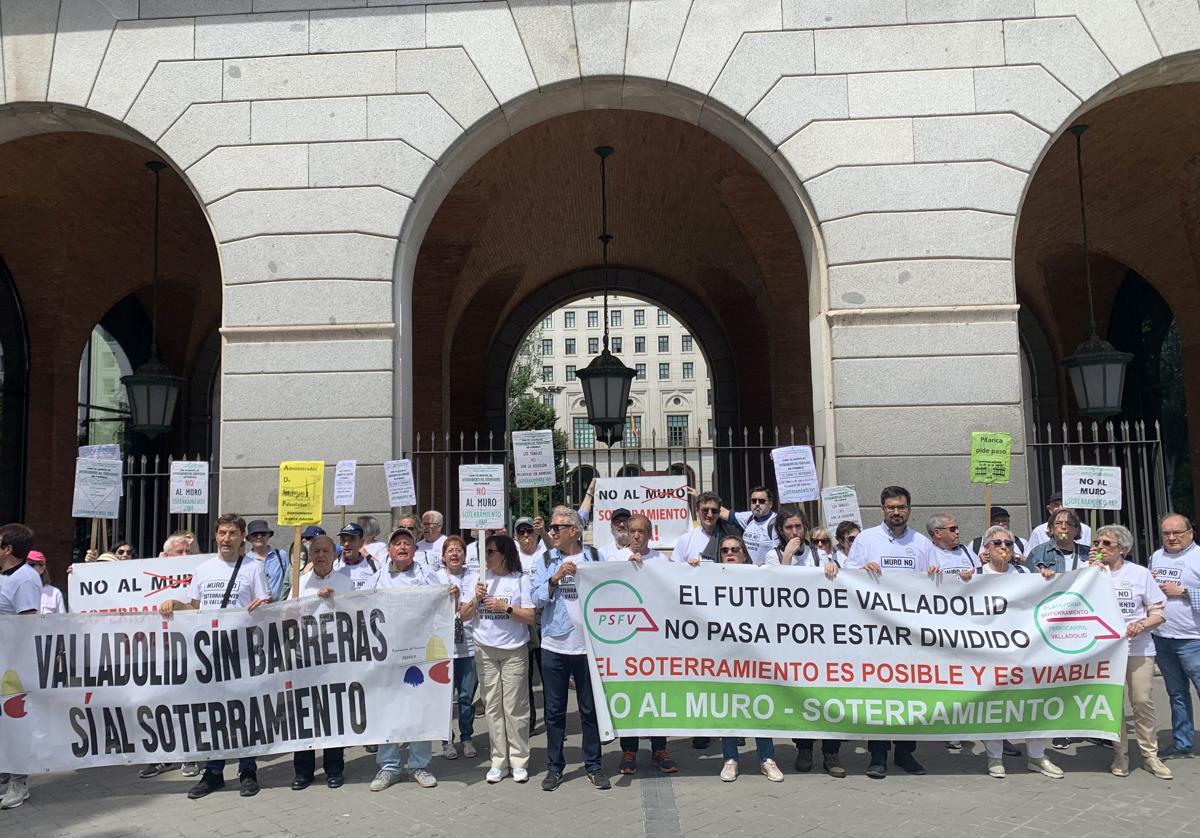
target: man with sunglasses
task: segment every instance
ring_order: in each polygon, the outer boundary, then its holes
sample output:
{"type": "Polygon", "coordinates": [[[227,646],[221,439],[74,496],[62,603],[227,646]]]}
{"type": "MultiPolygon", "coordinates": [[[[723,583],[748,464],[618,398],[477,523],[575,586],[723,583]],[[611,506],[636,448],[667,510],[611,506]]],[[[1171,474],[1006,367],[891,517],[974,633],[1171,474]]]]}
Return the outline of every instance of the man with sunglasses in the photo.
{"type": "Polygon", "coordinates": [[[927,521],[926,529],[932,543],[931,564],[927,570],[957,573],[965,580],[970,578],[979,566],[971,552],[960,543],[960,529],[955,516],[948,513],[934,513],[927,521]]]}
{"type": "Polygon", "coordinates": [[[719,562],[718,547],[721,538],[728,534],[741,535],[741,529],[734,523],[722,516],[723,508],[719,496],[709,490],[696,496],[696,512],[700,526],[691,529],[677,540],[672,550],[671,559],[676,562],[686,563],[696,566],[702,561],[719,562]]]}
{"type": "Polygon", "coordinates": [[[749,511],[732,513],[724,508],[720,509],[722,521],[732,520],[742,531],[742,538],[750,554],[751,561],[755,564],[764,564],[767,553],[776,547],[777,537],[776,533],[777,515],[773,508],[773,495],[767,487],[759,485],[751,489],[749,502],[751,507],[749,511]]]}
{"type": "Polygon", "coordinates": [[[1165,621],[1152,632],[1158,663],[1169,698],[1172,720],[1172,748],[1162,755],[1163,759],[1192,758],[1194,745],[1194,724],[1191,686],[1200,694],[1200,549],[1195,545],[1192,522],[1184,515],[1173,514],[1165,517],[1159,527],[1163,545],[1151,558],[1150,569],[1161,591],[1166,596],[1165,621]]]}
{"type": "Polygon", "coordinates": [[[267,583],[267,588],[273,601],[281,601],[287,598],[291,588],[291,567],[287,553],[271,546],[269,542],[274,533],[265,520],[257,519],[249,522],[247,526],[247,539],[251,547],[247,555],[255,559],[263,569],[267,583]]]}
{"type": "Polygon", "coordinates": [[[416,550],[432,552],[440,558],[445,537],[443,533],[444,523],[444,516],[438,510],[428,510],[422,514],[420,525],[420,537],[416,544],[416,550]]]}
{"type": "MultiPolygon", "coordinates": [[[[929,572],[930,567],[937,567],[931,556],[933,548],[929,540],[908,526],[908,521],[911,514],[911,495],[904,487],[888,486],[882,490],[880,500],[883,520],[879,526],[864,529],[855,540],[844,565],[851,569],[863,569],[876,574],[892,572],[929,572]]],[[[887,757],[893,742],[876,740],[868,742],[870,761],[866,774],[871,779],[884,779],[887,774],[887,757]]],[[[895,741],[894,761],[896,765],[911,774],[923,775],[927,772],[914,756],[916,741],[895,741]]]]}

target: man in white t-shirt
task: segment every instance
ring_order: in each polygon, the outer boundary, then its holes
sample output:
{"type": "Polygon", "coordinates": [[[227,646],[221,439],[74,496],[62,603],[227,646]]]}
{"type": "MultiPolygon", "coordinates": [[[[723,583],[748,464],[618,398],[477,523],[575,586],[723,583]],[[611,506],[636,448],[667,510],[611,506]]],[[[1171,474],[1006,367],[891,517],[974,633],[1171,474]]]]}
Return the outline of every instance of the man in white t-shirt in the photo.
{"type": "Polygon", "coordinates": [[[617,554],[624,550],[629,544],[628,526],[631,516],[630,510],[623,508],[618,508],[612,512],[610,519],[610,531],[613,539],[612,543],[599,548],[601,558],[605,561],[613,561],[617,554]]]}
{"type": "Polygon", "coordinates": [[[727,534],[740,534],[740,529],[735,522],[726,521],[721,517],[722,509],[721,499],[714,492],[706,491],[696,496],[696,512],[700,525],[691,529],[677,540],[673,548],[671,556],[672,561],[697,565],[702,561],[718,562],[717,545],[720,538],[727,534]]]}
{"type": "Polygon", "coordinates": [[[416,543],[416,550],[431,552],[440,557],[445,536],[443,532],[444,524],[444,516],[438,510],[428,510],[422,514],[420,523],[421,537],[416,543]]]}
{"type": "MultiPolygon", "coordinates": [[[[406,529],[412,533],[418,544],[414,561],[429,575],[435,575],[442,566],[442,551],[444,547],[445,536],[440,537],[436,543],[437,549],[422,549],[420,539],[421,527],[416,516],[409,514],[403,514],[396,521],[396,529],[406,529]]],[[[382,560],[387,560],[386,549],[382,560]]]]}
{"type": "MultiPolygon", "coordinates": [[[[326,599],[333,596],[353,592],[353,586],[348,574],[340,570],[335,570],[336,546],[329,536],[318,536],[310,542],[308,554],[311,570],[301,578],[299,586],[299,597],[319,596],[326,599]]],[[[294,778],[290,789],[298,791],[306,788],[314,781],[315,767],[315,750],[307,749],[293,753],[294,778]]],[[[344,749],[340,747],[327,747],[323,750],[322,763],[328,788],[341,788],[344,784],[344,749]]]]}
{"type": "Polygon", "coordinates": [[[753,563],[759,566],[765,562],[767,553],[777,546],[778,539],[776,531],[777,515],[773,508],[773,494],[767,487],[759,485],[753,488],[750,493],[750,511],[732,513],[722,507],[721,514],[722,519],[727,521],[731,519],[742,531],[742,537],[753,563]]]}
{"type": "Polygon", "coordinates": [[[960,543],[960,529],[955,516],[948,513],[934,513],[927,521],[926,529],[931,542],[930,565],[945,573],[959,573],[968,579],[979,567],[970,551],[960,543]]]}
{"type": "MultiPolygon", "coordinates": [[[[1061,493],[1055,492],[1048,497],[1045,506],[1047,514],[1047,520],[1033,529],[1025,545],[1027,554],[1032,552],[1038,545],[1053,540],[1050,531],[1050,521],[1058,510],[1064,508],[1061,493]]],[[[1091,528],[1086,524],[1081,522],[1079,535],[1077,541],[1086,547],[1091,547],[1091,528]]]]}
{"type": "MultiPolygon", "coordinates": [[[[30,527],[14,523],[0,527],[0,615],[38,615],[41,606],[42,584],[40,574],[29,565],[27,560],[34,541],[34,534],[30,527]]],[[[0,774],[0,809],[18,808],[29,796],[27,774],[0,774]]]]}
{"type": "Polygon", "coordinates": [[[1157,661],[1170,702],[1173,746],[1171,750],[1162,755],[1163,759],[1192,757],[1194,745],[1194,724],[1191,692],[1192,686],[1200,694],[1200,548],[1195,544],[1192,522],[1183,515],[1173,514],[1165,517],[1160,526],[1162,548],[1152,555],[1150,569],[1166,598],[1164,623],[1153,632],[1157,661]]]}
{"type": "MultiPolygon", "coordinates": [[[[223,514],[216,519],[215,538],[218,556],[201,563],[194,571],[188,593],[188,603],[171,599],[160,602],[159,611],[165,617],[171,617],[175,610],[216,610],[228,608],[253,610],[271,601],[262,562],[244,556],[246,522],[237,514],[223,514]]],[[[223,771],[226,760],[212,760],[207,763],[199,781],[188,792],[189,799],[199,799],[224,786],[223,771]]],[[[239,761],[240,796],[248,797],[258,794],[257,765],[255,757],[241,757],[239,761]]]]}
{"type": "Polygon", "coordinates": [[[374,587],[374,580],[380,568],[387,560],[386,551],[383,560],[379,560],[361,543],[366,537],[359,524],[348,524],[339,533],[339,538],[342,542],[343,549],[341,559],[335,559],[335,569],[347,576],[351,583],[352,590],[359,590],[374,587]],[[356,548],[356,544],[363,545],[356,548]]]}

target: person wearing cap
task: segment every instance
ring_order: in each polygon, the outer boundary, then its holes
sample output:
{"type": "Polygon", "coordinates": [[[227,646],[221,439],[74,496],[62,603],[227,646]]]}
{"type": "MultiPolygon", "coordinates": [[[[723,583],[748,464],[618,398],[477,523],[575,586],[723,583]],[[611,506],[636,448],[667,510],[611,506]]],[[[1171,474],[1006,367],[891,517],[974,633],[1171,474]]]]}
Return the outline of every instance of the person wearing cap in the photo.
{"type": "Polygon", "coordinates": [[[30,567],[36,570],[42,582],[41,602],[39,612],[41,614],[58,614],[67,613],[61,591],[50,583],[47,571],[47,561],[45,556],[41,551],[30,550],[26,560],[30,567]]]}
{"type": "MultiPolygon", "coordinates": [[[[399,588],[425,585],[437,583],[415,561],[416,543],[413,533],[405,528],[396,528],[388,539],[389,559],[375,575],[370,589],[399,588]]],[[[403,775],[400,762],[402,743],[393,742],[379,745],[377,755],[378,772],[370,785],[370,791],[377,792],[385,790],[402,779],[403,775]]],[[[409,776],[422,788],[436,788],[437,780],[428,768],[433,753],[430,741],[413,741],[408,743],[408,759],[406,767],[409,776]]]]}
{"type": "Polygon", "coordinates": [[[365,534],[360,524],[350,522],[339,533],[342,550],[342,556],[340,562],[335,561],[335,567],[350,579],[353,590],[360,590],[374,586],[375,577],[379,573],[380,563],[364,546],[365,534]]]}
{"type": "MultiPolygon", "coordinates": [[[[1006,508],[999,506],[992,506],[989,526],[1000,526],[1011,532],[1011,515],[1006,508]]],[[[1014,535],[1014,560],[1022,560],[1031,548],[1018,537],[1014,535]]],[[[983,563],[979,556],[985,539],[982,535],[973,540],[968,547],[977,565],[983,563]]]]}
{"type": "Polygon", "coordinates": [[[435,555],[440,556],[442,551],[442,545],[446,536],[443,534],[444,522],[444,515],[438,510],[429,510],[421,514],[420,528],[421,536],[416,545],[417,550],[432,551],[435,555]]]}
{"type": "Polygon", "coordinates": [[[338,533],[337,538],[339,550],[337,551],[338,555],[335,561],[335,569],[341,569],[349,560],[353,565],[355,558],[359,560],[368,555],[363,546],[364,538],[364,532],[361,526],[356,523],[347,523],[338,533]]]}
{"type": "Polygon", "coordinates": [[[444,539],[442,539],[442,547],[436,553],[431,549],[425,549],[419,546],[420,542],[421,528],[415,515],[409,514],[403,514],[396,521],[396,527],[406,529],[413,534],[414,538],[418,539],[418,547],[414,561],[425,570],[427,575],[435,575],[443,567],[442,558],[442,549],[444,549],[444,539]]]}
{"type": "Polygon", "coordinates": [[[287,598],[291,588],[291,572],[290,561],[285,553],[271,546],[269,541],[275,534],[264,519],[254,519],[247,524],[247,538],[251,548],[248,555],[260,563],[267,581],[267,587],[273,601],[281,601],[287,598]]]}
{"type": "MultiPolygon", "coordinates": [[[[39,615],[43,582],[38,573],[27,561],[35,537],[32,529],[21,524],[14,523],[0,527],[0,615],[39,615]]],[[[0,809],[18,808],[29,796],[27,774],[0,773],[0,809]]]]}
{"type": "Polygon", "coordinates": [[[618,508],[611,513],[610,520],[610,531],[613,539],[612,543],[599,548],[602,560],[607,561],[616,560],[621,552],[626,550],[629,545],[628,525],[632,514],[628,508],[618,508]]]}
{"type": "MultiPolygon", "coordinates": [[[[1045,505],[1047,516],[1046,522],[1039,525],[1033,529],[1025,545],[1026,554],[1032,551],[1039,545],[1053,540],[1050,531],[1050,519],[1059,509],[1063,508],[1062,497],[1061,493],[1055,492],[1048,497],[1045,505]]],[[[1092,542],[1091,537],[1091,529],[1087,524],[1080,522],[1080,533],[1076,540],[1086,547],[1090,548],[1092,542]]]]}

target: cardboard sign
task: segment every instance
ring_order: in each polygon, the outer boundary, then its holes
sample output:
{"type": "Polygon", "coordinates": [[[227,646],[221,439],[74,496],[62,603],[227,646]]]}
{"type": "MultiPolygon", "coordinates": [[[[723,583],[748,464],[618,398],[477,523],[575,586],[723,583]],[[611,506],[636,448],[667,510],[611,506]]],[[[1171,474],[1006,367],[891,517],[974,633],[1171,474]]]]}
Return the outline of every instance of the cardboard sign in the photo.
{"type": "Polygon", "coordinates": [[[516,431],[512,433],[512,443],[516,484],[518,488],[532,488],[553,486],[556,482],[556,472],[552,430],[535,430],[533,431],[516,431]]]}
{"type": "Polygon", "coordinates": [[[68,597],[71,613],[121,613],[151,611],[157,610],[159,603],[168,599],[186,601],[193,570],[204,561],[213,558],[215,554],[155,558],[110,562],[75,563],[68,578],[68,597]]]}
{"type": "Polygon", "coordinates": [[[495,529],[506,526],[505,515],[505,477],[503,465],[469,464],[459,466],[459,528],[472,530],[495,529]]]}
{"type": "Polygon", "coordinates": [[[356,475],[356,460],[341,460],[336,463],[334,482],[334,506],[352,506],[355,501],[356,475]]]}
{"type": "Polygon", "coordinates": [[[842,521],[853,521],[862,527],[862,520],[860,506],[854,486],[834,486],[821,489],[821,497],[825,526],[832,534],[842,521]]]}
{"type": "Polygon", "coordinates": [[[122,466],[120,460],[102,459],[85,459],[81,458],[76,461],[74,489],[72,508],[72,516],[78,518],[94,518],[117,519],[119,515],[121,494],[122,466]]]}
{"type": "Polygon", "coordinates": [[[1120,467],[1066,465],[1062,467],[1062,502],[1064,507],[1071,509],[1119,510],[1122,506],[1122,476],[1120,467]]]}
{"type": "Polygon", "coordinates": [[[278,523],[283,526],[303,526],[321,523],[323,509],[324,461],[288,461],[280,464],[278,495],[278,523]]]}
{"type": "Polygon", "coordinates": [[[1011,434],[995,432],[971,432],[970,479],[972,483],[1009,483],[1010,477],[1012,439],[1011,434]]]}
{"type": "Polygon", "coordinates": [[[651,521],[652,529],[649,546],[656,549],[673,548],[678,539],[691,529],[691,511],[685,475],[660,477],[636,477],[601,479],[597,481],[594,500],[594,518],[596,523],[593,532],[595,546],[600,547],[612,544],[611,519],[614,510],[624,508],[635,514],[643,514],[651,521]]]}
{"type": "Polygon", "coordinates": [[[209,498],[208,485],[209,474],[208,463],[204,461],[173,461],[170,466],[169,491],[169,512],[173,514],[207,514],[209,498]]]}
{"type": "Polygon", "coordinates": [[[387,461],[384,464],[384,471],[390,507],[416,506],[417,501],[411,463],[408,459],[387,461]]]}
{"type": "Polygon", "coordinates": [[[774,449],[771,454],[775,472],[780,503],[791,503],[811,501],[819,499],[820,489],[812,448],[808,446],[788,446],[774,449]]]}

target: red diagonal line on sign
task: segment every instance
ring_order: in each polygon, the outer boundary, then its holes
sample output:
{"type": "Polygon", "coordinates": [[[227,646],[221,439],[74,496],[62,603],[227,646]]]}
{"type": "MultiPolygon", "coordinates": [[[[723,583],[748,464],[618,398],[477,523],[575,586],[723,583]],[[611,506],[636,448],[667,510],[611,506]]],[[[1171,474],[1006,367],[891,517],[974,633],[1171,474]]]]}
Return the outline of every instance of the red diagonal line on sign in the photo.
{"type": "Polygon", "coordinates": [[[1086,615],[1088,616],[1070,617],[1050,617],[1046,618],[1046,622],[1050,623],[1073,622],[1096,622],[1109,634],[1098,634],[1095,639],[1119,639],[1121,635],[1105,622],[1098,615],[1086,615]]]}
{"type": "Polygon", "coordinates": [[[644,627],[638,627],[636,631],[657,631],[658,627],[655,621],[646,609],[642,607],[609,607],[605,608],[598,608],[592,609],[598,613],[626,613],[643,614],[650,625],[644,627]]]}
{"type": "Polygon", "coordinates": [[[169,581],[168,585],[162,588],[157,589],[144,594],[144,598],[148,598],[169,589],[184,587],[190,585],[191,577],[189,576],[185,578],[178,579],[174,579],[163,574],[158,574],[148,571],[143,571],[143,575],[159,579],[165,579],[169,581]]]}

